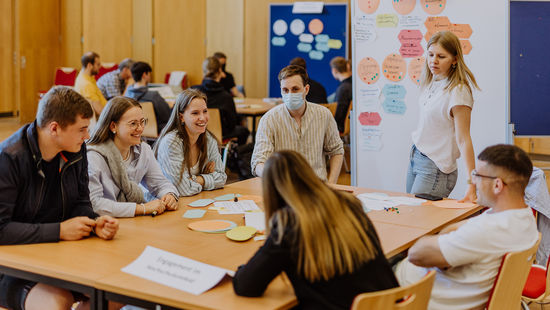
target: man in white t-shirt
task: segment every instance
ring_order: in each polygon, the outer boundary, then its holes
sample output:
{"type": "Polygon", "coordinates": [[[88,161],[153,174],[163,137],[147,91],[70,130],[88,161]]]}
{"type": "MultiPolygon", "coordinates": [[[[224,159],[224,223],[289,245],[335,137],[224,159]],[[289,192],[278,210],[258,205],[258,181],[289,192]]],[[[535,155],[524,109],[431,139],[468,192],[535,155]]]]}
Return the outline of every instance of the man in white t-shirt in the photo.
{"type": "Polygon", "coordinates": [[[509,252],[521,251],[533,246],[538,237],[535,219],[524,201],[524,192],[532,172],[532,164],[527,154],[516,146],[502,144],[489,147],[479,154],[477,169],[472,171],[471,181],[476,185],[478,204],[491,208],[480,215],[448,226],[438,235],[427,236],[420,239],[409,249],[408,257],[396,266],[395,273],[401,285],[407,285],[419,281],[431,267],[437,271],[428,309],[482,309],[486,304],[503,256],[509,252]]]}

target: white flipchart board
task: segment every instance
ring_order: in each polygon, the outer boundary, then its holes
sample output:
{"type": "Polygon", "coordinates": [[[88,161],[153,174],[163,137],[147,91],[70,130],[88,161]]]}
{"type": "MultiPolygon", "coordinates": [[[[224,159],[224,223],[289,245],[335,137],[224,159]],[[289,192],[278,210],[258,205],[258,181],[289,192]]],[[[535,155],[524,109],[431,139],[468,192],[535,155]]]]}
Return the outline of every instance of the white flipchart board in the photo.
{"type": "MultiPolygon", "coordinates": [[[[384,59],[391,54],[401,55],[402,39],[404,44],[403,55],[408,56],[419,54],[426,55],[426,34],[427,30],[446,28],[445,16],[450,22],[450,26],[470,42],[471,50],[465,57],[465,61],[474,74],[481,89],[474,92],[474,103],[471,122],[471,134],[476,155],[487,146],[511,140],[508,125],[509,93],[508,89],[509,2],[498,0],[352,0],[352,61],[354,96],[351,129],[351,150],[352,184],[356,186],[403,192],[406,186],[406,175],[412,142],[411,133],[417,126],[419,109],[418,105],[419,87],[412,81],[409,69],[410,62],[419,57],[403,57],[407,67],[407,73],[400,79],[391,75],[399,61],[399,56],[389,57],[390,67],[383,67],[384,59]],[[403,34],[399,40],[400,30],[420,30],[422,37],[420,42],[423,52],[418,52],[418,36],[403,34]],[[373,73],[373,66],[359,66],[363,59],[363,64],[372,64],[373,59],[379,64],[380,71],[377,81],[373,73]],[[432,11],[443,10],[431,16],[423,8],[427,5],[432,11]],[[388,88],[387,96],[382,91],[386,85],[402,85],[388,88]],[[391,81],[384,74],[384,68],[389,69],[390,78],[398,81],[391,81]],[[429,20],[429,29],[425,24],[429,17],[443,17],[429,20]],[[377,125],[377,115],[372,112],[377,112],[382,121],[377,125]],[[462,24],[469,24],[472,31],[470,36],[467,26],[462,24]],[[376,88],[380,89],[380,95],[376,97],[376,88]],[[384,104],[387,97],[391,100],[384,104]]],[[[459,158],[459,177],[451,198],[461,198],[465,193],[467,176],[464,161],[459,158]]]]}

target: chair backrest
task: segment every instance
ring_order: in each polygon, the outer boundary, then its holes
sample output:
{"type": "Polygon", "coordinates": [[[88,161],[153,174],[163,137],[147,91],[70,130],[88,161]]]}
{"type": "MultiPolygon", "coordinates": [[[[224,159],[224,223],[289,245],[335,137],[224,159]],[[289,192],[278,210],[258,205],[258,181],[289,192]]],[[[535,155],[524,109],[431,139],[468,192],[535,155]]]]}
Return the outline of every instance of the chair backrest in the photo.
{"type": "Polygon", "coordinates": [[[337,102],[334,102],[330,103],[323,103],[319,104],[329,109],[334,117],[334,114],[335,116],[337,106],[337,102]]]}
{"type": "Polygon", "coordinates": [[[521,309],[521,298],[523,289],[531,267],[536,257],[536,252],[541,239],[541,234],[539,233],[537,242],[530,248],[524,251],[507,253],[503,258],[500,268],[494,283],[493,288],[488,300],[486,310],[509,309],[521,309]]]}
{"type": "Polygon", "coordinates": [[[353,103],[353,101],[350,101],[350,102],[345,120],[345,124],[344,131],[342,135],[345,136],[349,135],[350,133],[350,113],[352,109],[353,103]]]}
{"type": "Polygon", "coordinates": [[[118,69],[118,64],[114,63],[102,63],[99,70],[97,75],[95,77],[97,81],[102,75],[115,70],[118,69]]]}
{"type": "Polygon", "coordinates": [[[215,108],[208,108],[209,120],[207,125],[207,129],[213,134],[217,141],[220,146],[221,146],[223,137],[222,133],[222,129],[221,120],[219,109],[215,108]]]}
{"type": "Polygon", "coordinates": [[[58,67],[56,69],[54,81],[54,85],[74,86],[75,85],[75,81],[78,73],[77,69],[69,67],[58,67]]]}
{"type": "Polygon", "coordinates": [[[169,73],[166,73],[165,76],[164,83],[167,84],[175,86],[180,86],[182,90],[186,89],[187,87],[187,73],[184,71],[173,71],[169,73]]]}
{"type": "Polygon", "coordinates": [[[435,279],[435,271],[432,270],[418,282],[404,287],[399,287],[381,291],[365,293],[359,295],[355,298],[351,308],[353,310],[381,309],[388,310],[396,309],[403,310],[423,310],[427,309],[428,304],[431,294],[432,287],[435,279]]]}
{"type": "Polygon", "coordinates": [[[144,129],[143,133],[141,134],[145,137],[150,138],[158,138],[157,121],[152,102],[140,102],[141,105],[145,116],[148,120],[148,122],[144,129]]]}

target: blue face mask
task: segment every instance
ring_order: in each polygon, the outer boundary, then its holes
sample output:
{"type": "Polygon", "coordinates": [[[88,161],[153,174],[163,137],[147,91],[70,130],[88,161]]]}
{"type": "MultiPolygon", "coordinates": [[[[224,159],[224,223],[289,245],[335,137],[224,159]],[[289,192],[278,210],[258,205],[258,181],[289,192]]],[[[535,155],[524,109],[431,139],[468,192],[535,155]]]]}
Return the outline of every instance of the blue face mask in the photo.
{"type": "Polygon", "coordinates": [[[282,99],[286,107],[290,110],[297,110],[301,108],[305,102],[303,98],[303,92],[299,92],[301,93],[282,93],[282,99]]]}

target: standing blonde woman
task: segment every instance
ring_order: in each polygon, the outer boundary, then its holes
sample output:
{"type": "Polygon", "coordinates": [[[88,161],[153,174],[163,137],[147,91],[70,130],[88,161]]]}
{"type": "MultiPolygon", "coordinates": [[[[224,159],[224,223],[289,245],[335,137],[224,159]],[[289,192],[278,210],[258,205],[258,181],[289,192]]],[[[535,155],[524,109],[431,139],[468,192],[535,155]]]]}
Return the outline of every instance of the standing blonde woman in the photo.
{"type": "Polygon", "coordinates": [[[154,150],[164,174],[176,187],[180,196],[190,196],[205,190],[211,190],[223,187],[227,178],[218,148],[217,140],[207,130],[209,118],[205,95],[200,91],[193,89],[187,89],[178,95],[168,122],[155,143],[154,150]]]}
{"type": "Polygon", "coordinates": [[[106,214],[117,217],[131,217],[139,215],[160,214],[167,210],[177,210],[177,199],[176,188],[164,177],[149,145],[141,140],[141,135],[147,122],[140,104],[134,99],[119,96],[111,99],[102,111],[92,136],[88,142],[88,162],[90,199],[95,212],[99,214],[106,214]],[[146,188],[151,195],[159,198],[147,201],[140,184],[146,188]]]}
{"type": "Polygon", "coordinates": [[[413,145],[411,150],[407,178],[407,192],[415,194],[429,194],[441,197],[448,197],[455,186],[458,174],[457,165],[457,159],[462,155],[466,165],[469,186],[462,201],[476,201],[476,186],[470,182],[470,172],[475,169],[475,157],[470,132],[471,115],[473,104],[472,87],[479,89],[474,76],[465,63],[459,39],[452,32],[443,31],[435,34],[429,41],[427,47],[428,51],[421,86],[422,91],[419,98],[420,110],[420,117],[418,127],[412,134],[413,145]]]}
{"type": "Polygon", "coordinates": [[[399,286],[382,251],[378,237],[372,224],[363,211],[361,203],[352,195],[332,189],[319,179],[302,155],[292,151],[280,151],[272,154],[266,162],[262,177],[264,206],[268,230],[268,237],[265,243],[246,265],[239,267],[233,280],[235,294],[246,296],[260,296],[272,280],[283,271],[287,274],[294,288],[300,307],[306,309],[349,309],[356,295],[365,292],[388,289],[399,286]]]}

